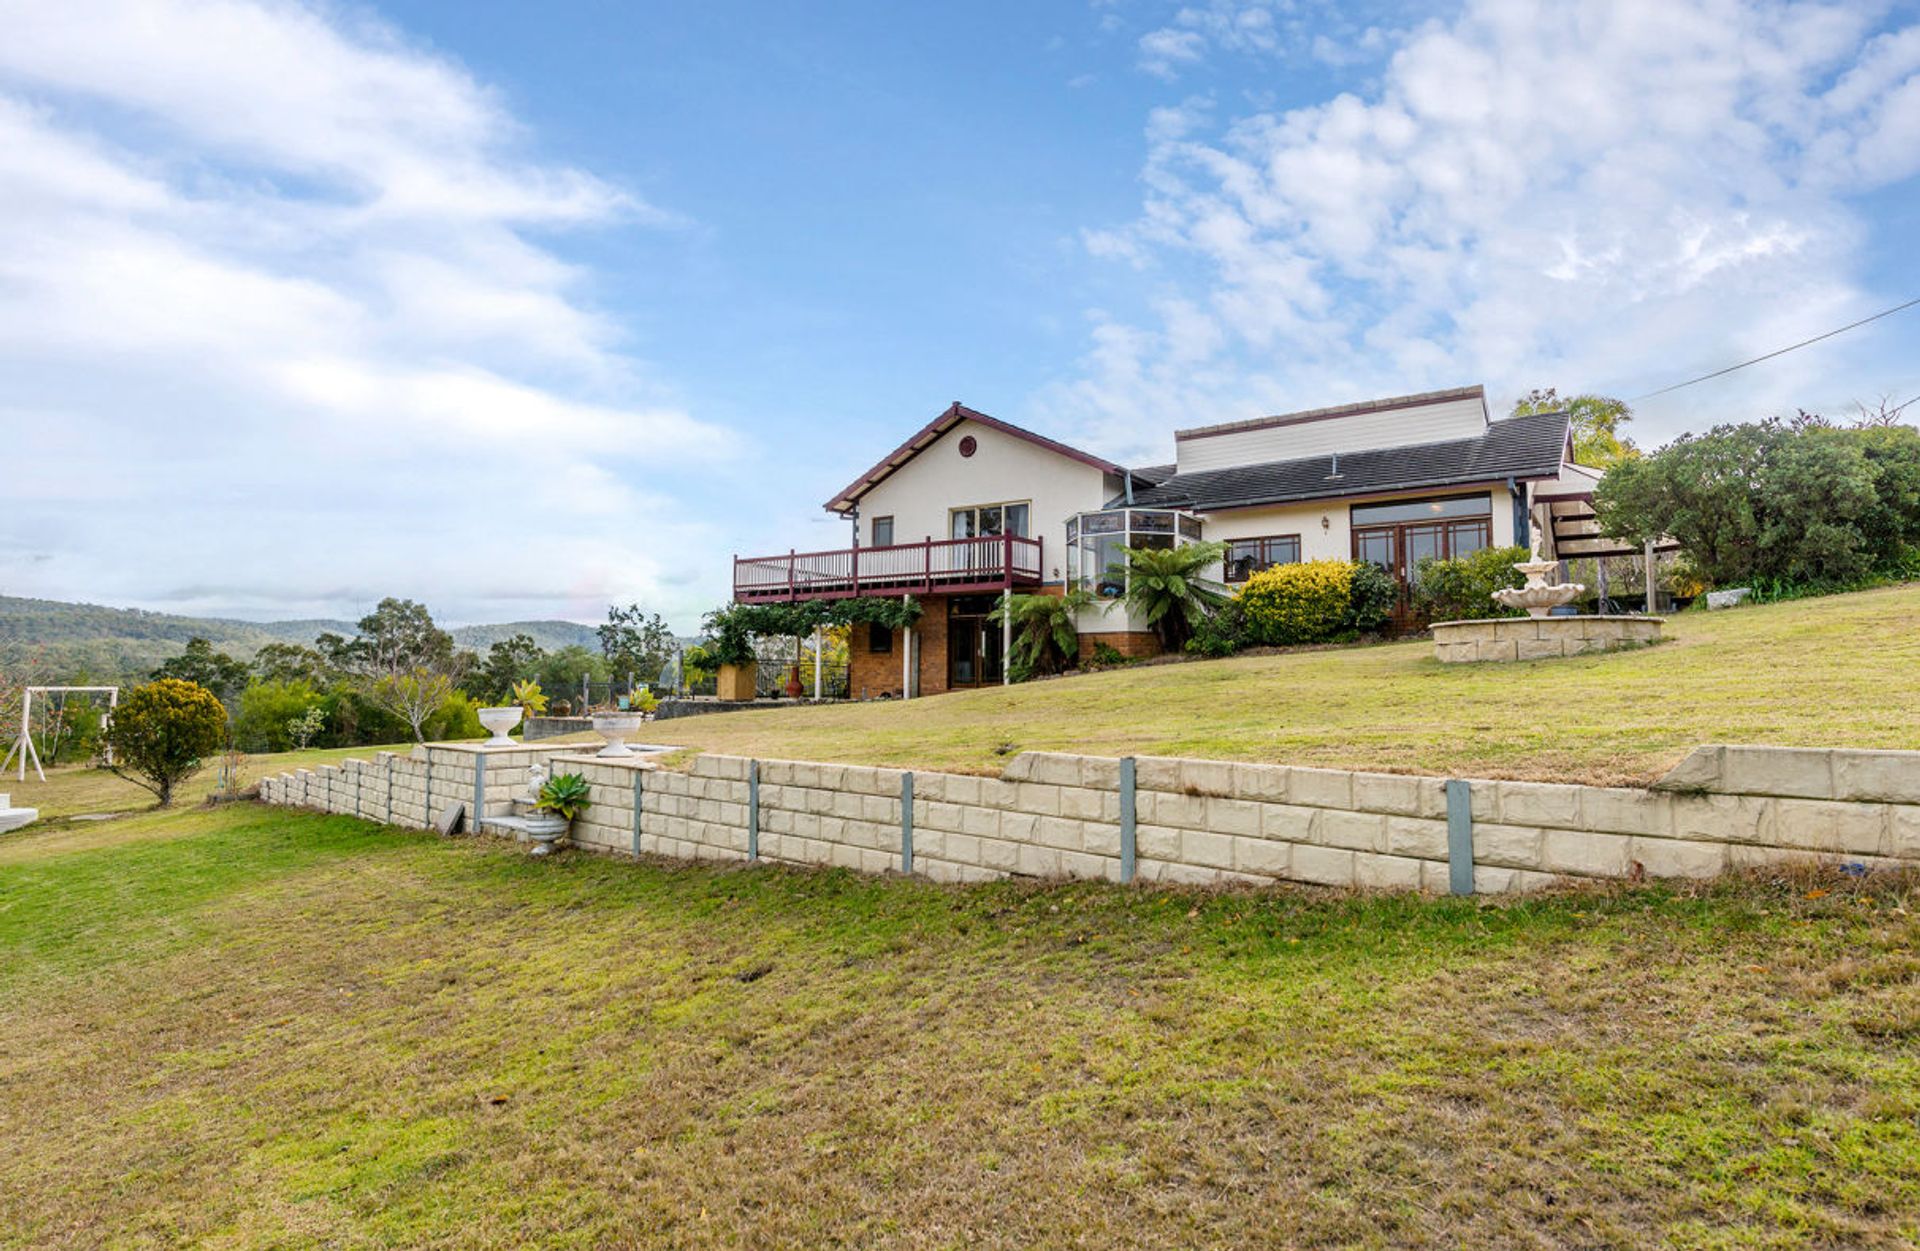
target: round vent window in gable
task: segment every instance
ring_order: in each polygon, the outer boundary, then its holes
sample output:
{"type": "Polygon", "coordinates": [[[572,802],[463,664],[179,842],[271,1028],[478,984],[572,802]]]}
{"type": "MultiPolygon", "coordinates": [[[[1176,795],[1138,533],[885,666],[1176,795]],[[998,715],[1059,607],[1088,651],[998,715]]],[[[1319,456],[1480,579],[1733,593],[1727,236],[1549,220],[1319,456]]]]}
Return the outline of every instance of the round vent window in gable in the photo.
{"type": "Polygon", "coordinates": [[[972,457],[977,450],[977,442],[974,436],[966,435],[959,441],[958,448],[962,457],[972,457]]]}

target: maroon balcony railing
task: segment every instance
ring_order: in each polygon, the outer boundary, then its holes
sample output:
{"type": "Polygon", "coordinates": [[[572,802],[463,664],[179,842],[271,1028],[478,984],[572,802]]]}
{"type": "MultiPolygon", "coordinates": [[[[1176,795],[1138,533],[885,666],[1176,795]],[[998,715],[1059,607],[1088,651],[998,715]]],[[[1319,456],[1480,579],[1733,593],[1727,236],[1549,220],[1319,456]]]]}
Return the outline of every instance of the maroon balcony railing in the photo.
{"type": "Polygon", "coordinates": [[[973,593],[1040,584],[1042,580],[1042,540],[1009,536],[988,536],[860,548],[734,558],[734,599],[747,602],[943,593],[973,593]]]}

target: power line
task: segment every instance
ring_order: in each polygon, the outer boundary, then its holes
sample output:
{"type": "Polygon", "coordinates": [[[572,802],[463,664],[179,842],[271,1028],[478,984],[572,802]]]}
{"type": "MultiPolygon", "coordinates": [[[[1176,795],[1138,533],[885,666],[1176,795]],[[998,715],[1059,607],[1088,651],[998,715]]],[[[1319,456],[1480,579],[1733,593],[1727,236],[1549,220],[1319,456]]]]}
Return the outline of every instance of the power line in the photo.
{"type": "Polygon", "coordinates": [[[1645,400],[1716,378],[1835,336],[1920,304],[1920,296],[1852,323],[1788,346],[1730,366],[1632,398],[1631,403],[1645,400]]]}

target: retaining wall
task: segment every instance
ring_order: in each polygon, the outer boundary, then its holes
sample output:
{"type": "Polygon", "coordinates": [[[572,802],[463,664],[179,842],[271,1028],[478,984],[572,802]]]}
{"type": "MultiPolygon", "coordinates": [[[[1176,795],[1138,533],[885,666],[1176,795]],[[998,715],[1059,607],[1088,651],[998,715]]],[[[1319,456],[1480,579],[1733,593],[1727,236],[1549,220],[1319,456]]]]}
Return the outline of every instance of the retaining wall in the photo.
{"type": "Polygon", "coordinates": [[[1698,749],[1653,789],[1454,779],[1172,758],[1114,759],[1050,753],[1019,754],[999,778],[703,754],[685,774],[661,770],[643,758],[607,760],[561,748],[484,748],[460,743],[284,775],[262,784],[262,798],[420,827],[442,806],[460,799],[486,816],[507,813],[535,758],[588,777],[592,803],[573,825],[573,842],[606,850],[694,859],[763,860],[921,874],[938,880],[973,881],[1019,875],[1194,883],[1285,881],[1457,893],[1523,891],[1563,878],[1701,877],[1790,858],[1835,858],[1867,865],[1920,862],[1920,752],[1858,752],[1717,746],[1698,749]]]}

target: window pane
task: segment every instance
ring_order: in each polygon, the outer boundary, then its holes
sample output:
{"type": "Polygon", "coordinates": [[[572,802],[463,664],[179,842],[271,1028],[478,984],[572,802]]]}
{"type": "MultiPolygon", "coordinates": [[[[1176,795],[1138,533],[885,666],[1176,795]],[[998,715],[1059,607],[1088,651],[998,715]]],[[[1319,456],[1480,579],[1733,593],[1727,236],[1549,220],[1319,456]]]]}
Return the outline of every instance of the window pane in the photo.
{"type": "Polygon", "coordinates": [[[1394,538],[1392,532],[1358,533],[1355,539],[1357,559],[1370,561],[1390,573],[1397,574],[1393,558],[1394,538]]]}
{"type": "Polygon", "coordinates": [[[1453,523],[1449,528],[1450,555],[1455,558],[1466,556],[1490,546],[1489,524],[1482,522],[1473,521],[1453,523]]]}
{"type": "Polygon", "coordinates": [[[1082,529],[1084,534],[1102,534],[1122,531],[1125,527],[1125,514],[1121,512],[1103,512],[1082,515],[1082,529]]]}
{"type": "Polygon", "coordinates": [[[871,541],[873,546],[891,546],[894,542],[894,519],[890,516],[874,518],[872,524],[872,536],[871,541]]]}
{"type": "Polygon", "coordinates": [[[1405,533],[1407,567],[1412,580],[1417,583],[1419,576],[1419,566],[1421,561],[1442,556],[1442,534],[1445,528],[1440,526],[1409,526],[1405,533]]]}
{"type": "Polygon", "coordinates": [[[1351,520],[1354,525],[1423,521],[1462,516],[1490,516],[1492,499],[1486,494],[1435,499],[1394,501],[1377,504],[1351,506],[1351,520]]]}
{"type": "Polygon", "coordinates": [[[1029,526],[1029,506],[1025,504],[1006,505],[1005,518],[1007,532],[1019,537],[1031,537],[1029,526]]]}
{"type": "Polygon", "coordinates": [[[1131,513],[1131,527],[1134,532],[1163,533],[1172,533],[1174,529],[1174,518],[1171,513],[1151,511],[1136,510],[1131,513]]]}
{"type": "Polygon", "coordinates": [[[1268,558],[1271,563],[1298,563],[1300,559],[1300,539],[1296,536],[1269,540],[1268,558]]]}
{"type": "Polygon", "coordinates": [[[869,634],[869,651],[873,654],[884,654],[891,653],[893,649],[893,634],[890,628],[876,624],[870,624],[868,628],[869,634]]]}
{"type": "Polygon", "coordinates": [[[979,508],[978,513],[978,534],[985,536],[996,536],[1002,534],[1002,511],[999,506],[979,508]]]}
{"type": "Polygon", "coordinates": [[[967,538],[975,536],[975,513],[971,510],[955,510],[951,516],[951,537],[955,539],[967,538]]]}

